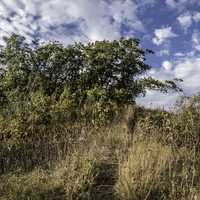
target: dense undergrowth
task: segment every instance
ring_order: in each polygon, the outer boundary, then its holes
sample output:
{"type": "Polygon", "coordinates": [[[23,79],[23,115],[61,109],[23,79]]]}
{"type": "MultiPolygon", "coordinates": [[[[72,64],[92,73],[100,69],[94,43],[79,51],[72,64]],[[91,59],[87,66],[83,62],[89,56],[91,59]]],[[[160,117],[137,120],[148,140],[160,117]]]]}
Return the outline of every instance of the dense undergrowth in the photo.
{"type": "Polygon", "coordinates": [[[58,131],[62,137],[54,138],[58,132],[53,129],[49,131],[52,137],[47,140],[42,134],[36,141],[27,141],[28,145],[16,146],[10,146],[6,144],[1,148],[1,168],[0,199],[4,200],[53,199],[65,200],[76,199],[104,199],[141,200],[168,199],[175,200],[180,199],[187,200],[200,199],[200,123],[199,96],[191,98],[187,103],[181,105],[177,110],[172,113],[160,110],[149,110],[137,107],[134,108],[135,113],[130,114],[136,118],[130,118],[135,125],[133,129],[128,131],[127,123],[123,120],[126,116],[121,117],[108,126],[104,127],[95,127],[91,125],[75,124],[66,126],[58,131]],[[17,155],[16,159],[12,159],[12,155],[17,155]]]}

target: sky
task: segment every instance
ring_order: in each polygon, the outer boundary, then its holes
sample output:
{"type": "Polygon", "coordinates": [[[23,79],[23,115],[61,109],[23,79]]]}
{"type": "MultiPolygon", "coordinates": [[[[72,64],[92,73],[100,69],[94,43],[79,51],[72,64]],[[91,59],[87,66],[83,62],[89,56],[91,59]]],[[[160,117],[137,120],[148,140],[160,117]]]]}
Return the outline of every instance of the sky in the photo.
{"type": "Polygon", "coordinates": [[[86,43],[90,41],[101,40],[113,40],[122,37],[134,37],[140,39],[142,48],[147,48],[153,50],[155,54],[147,56],[146,63],[150,64],[152,67],[148,74],[155,78],[162,80],[178,78],[184,79],[180,86],[184,89],[182,94],[174,93],[164,94],[154,91],[147,91],[146,98],[138,98],[137,102],[148,107],[158,107],[171,108],[181,95],[191,96],[200,92],[200,0],[0,0],[0,45],[5,45],[1,37],[10,35],[16,33],[25,36],[29,42],[34,38],[39,38],[43,41],[58,41],[66,45],[76,42],[82,42],[86,43]]]}

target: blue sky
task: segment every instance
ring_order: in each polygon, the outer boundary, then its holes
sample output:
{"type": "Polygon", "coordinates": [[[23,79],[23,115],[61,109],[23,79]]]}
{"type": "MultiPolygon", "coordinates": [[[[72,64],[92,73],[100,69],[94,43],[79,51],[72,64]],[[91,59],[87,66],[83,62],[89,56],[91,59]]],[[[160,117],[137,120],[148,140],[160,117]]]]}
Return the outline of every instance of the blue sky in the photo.
{"type": "MultiPolygon", "coordinates": [[[[185,81],[181,85],[184,90],[184,95],[193,95],[200,92],[200,0],[0,0],[0,45],[4,45],[2,37],[7,36],[13,33],[17,33],[25,36],[29,43],[34,37],[38,37],[43,41],[56,40],[61,42],[66,45],[78,41],[85,42],[105,39],[110,40],[116,39],[122,36],[127,37],[136,37],[140,39],[142,47],[152,49],[156,54],[147,57],[147,63],[151,64],[154,68],[148,73],[152,76],[161,80],[177,78],[181,78],[185,81]]],[[[178,99],[180,94],[172,93],[164,95],[154,91],[148,91],[146,98],[139,98],[138,102],[147,106],[159,106],[169,108],[178,99]]]]}

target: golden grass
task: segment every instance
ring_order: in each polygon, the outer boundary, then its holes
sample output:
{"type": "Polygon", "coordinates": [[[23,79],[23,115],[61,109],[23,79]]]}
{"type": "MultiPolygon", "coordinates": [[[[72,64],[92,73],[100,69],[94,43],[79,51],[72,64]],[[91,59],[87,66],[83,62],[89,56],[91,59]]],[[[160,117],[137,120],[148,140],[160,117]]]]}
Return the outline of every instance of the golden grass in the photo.
{"type": "Polygon", "coordinates": [[[200,200],[200,137],[199,133],[200,129],[200,114],[193,109],[188,108],[177,114],[171,114],[161,111],[142,111],[134,124],[134,130],[126,132],[123,126],[123,121],[114,123],[107,127],[96,128],[94,127],[82,127],[78,124],[75,126],[66,127],[60,130],[53,130],[58,137],[55,139],[52,134],[52,141],[40,140],[36,146],[35,142],[32,146],[25,146],[23,150],[17,153],[18,158],[12,162],[13,152],[5,151],[9,154],[1,154],[0,156],[4,155],[4,167],[9,166],[6,172],[0,175],[0,200],[69,200],[156,200],[200,200]],[[24,163],[31,166],[23,169],[24,163]]]}
{"type": "Polygon", "coordinates": [[[96,171],[94,171],[95,158],[92,158],[92,154],[88,152],[87,154],[79,152],[74,154],[62,161],[54,168],[50,170],[36,169],[31,172],[27,173],[12,173],[2,176],[2,181],[3,181],[0,185],[0,200],[20,200],[35,199],[39,200],[48,199],[58,199],[62,200],[67,199],[71,200],[74,199],[87,199],[87,196],[89,196],[90,188],[92,186],[96,171]]]}
{"type": "Polygon", "coordinates": [[[119,171],[118,180],[115,187],[118,195],[120,199],[127,200],[167,199],[174,200],[178,199],[191,200],[197,198],[197,195],[199,195],[200,184],[199,175],[200,165],[199,159],[193,152],[188,150],[184,148],[176,150],[171,147],[166,145],[162,145],[156,138],[149,138],[148,140],[140,141],[134,143],[128,154],[126,159],[120,163],[119,167],[119,171]]]}

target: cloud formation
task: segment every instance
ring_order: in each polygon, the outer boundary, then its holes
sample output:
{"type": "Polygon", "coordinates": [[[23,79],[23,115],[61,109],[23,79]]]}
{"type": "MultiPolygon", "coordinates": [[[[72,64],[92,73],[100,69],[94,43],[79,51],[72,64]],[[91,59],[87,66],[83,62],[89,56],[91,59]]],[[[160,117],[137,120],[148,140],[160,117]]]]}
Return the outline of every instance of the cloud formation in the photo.
{"type": "Polygon", "coordinates": [[[170,61],[166,60],[164,62],[163,60],[162,66],[165,70],[170,71],[172,68],[172,63],[170,61]]]}
{"type": "Polygon", "coordinates": [[[172,30],[172,27],[168,26],[170,27],[163,27],[155,30],[154,33],[154,38],[152,40],[154,44],[159,45],[163,44],[165,41],[171,38],[173,38],[177,36],[172,30]]]}
{"type": "Polygon", "coordinates": [[[192,16],[188,11],[187,13],[181,14],[177,19],[180,24],[185,31],[187,31],[187,29],[191,26],[193,21],[192,20],[192,16]]]}
{"type": "Polygon", "coordinates": [[[165,0],[166,5],[170,7],[170,8],[177,9],[179,11],[180,11],[184,10],[186,6],[195,4],[198,5],[200,4],[199,0],[165,0]]]}
{"type": "Polygon", "coordinates": [[[154,2],[153,0],[146,1],[146,4],[137,3],[131,0],[120,0],[118,1],[102,0],[93,1],[89,0],[69,0],[65,1],[59,0],[47,0],[43,1],[37,0],[0,0],[0,35],[8,35],[11,33],[18,33],[24,35],[30,40],[34,35],[39,36],[44,40],[58,40],[67,44],[76,41],[85,41],[109,39],[115,39],[120,37],[123,24],[126,28],[126,36],[133,35],[135,31],[143,31],[144,27],[142,22],[137,15],[138,8],[154,2]]]}
{"type": "Polygon", "coordinates": [[[198,23],[199,21],[200,23],[200,12],[195,12],[193,15],[193,20],[198,23]]]}
{"type": "Polygon", "coordinates": [[[200,33],[197,31],[195,31],[192,35],[192,41],[193,47],[195,50],[200,52],[200,33]]]}
{"type": "Polygon", "coordinates": [[[188,28],[190,28],[191,27],[193,23],[197,23],[200,22],[200,12],[190,12],[188,11],[178,16],[177,19],[180,24],[185,31],[187,32],[188,28]]]}
{"type": "Polygon", "coordinates": [[[152,69],[149,73],[149,75],[153,77],[162,81],[163,80],[173,80],[174,78],[178,78],[183,80],[183,81],[180,85],[181,88],[183,88],[183,94],[174,93],[170,92],[169,94],[160,94],[159,92],[155,91],[148,91],[145,98],[139,98],[137,102],[143,105],[150,107],[158,107],[163,108],[163,107],[167,109],[172,108],[175,102],[179,99],[181,95],[185,95],[187,96],[194,95],[200,92],[199,88],[200,72],[200,57],[192,57],[186,56],[184,57],[179,57],[176,61],[172,62],[168,61],[164,61],[162,67],[158,69],[152,69]]]}

